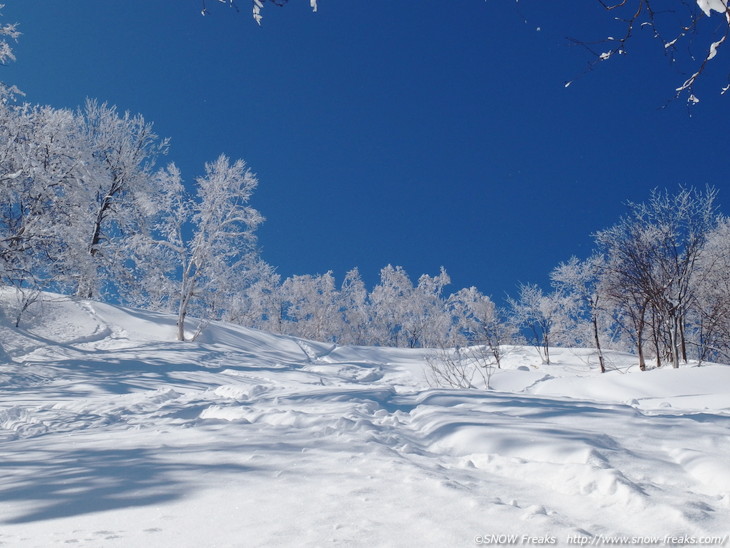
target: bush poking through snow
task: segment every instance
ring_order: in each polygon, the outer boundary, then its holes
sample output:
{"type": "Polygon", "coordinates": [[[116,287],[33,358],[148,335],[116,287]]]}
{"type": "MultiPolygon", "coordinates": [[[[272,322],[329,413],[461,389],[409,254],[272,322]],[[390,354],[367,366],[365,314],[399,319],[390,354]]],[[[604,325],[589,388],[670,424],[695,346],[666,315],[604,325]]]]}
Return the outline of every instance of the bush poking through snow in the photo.
{"type": "Polygon", "coordinates": [[[493,351],[485,345],[468,347],[442,348],[434,355],[424,356],[428,366],[427,375],[430,386],[437,387],[467,389],[491,389],[491,379],[499,363],[493,351]]]}

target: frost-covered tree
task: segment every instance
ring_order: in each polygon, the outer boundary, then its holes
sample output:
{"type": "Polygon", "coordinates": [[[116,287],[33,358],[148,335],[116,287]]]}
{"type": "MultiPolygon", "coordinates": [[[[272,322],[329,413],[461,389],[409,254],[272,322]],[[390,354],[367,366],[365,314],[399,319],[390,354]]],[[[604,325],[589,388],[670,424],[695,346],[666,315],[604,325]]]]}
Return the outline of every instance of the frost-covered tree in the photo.
{"type": "Polygon", "coordinates": [[[178,340],[186,340],[185,321],[189,313],[195,313],[205,319],[223,319],[253,327],[269,329],[273,295],[277,294],[279,278],[272,267],[259,259],[254,232],[264,218],[248,204],[258,182],[242,160],[231,163],[223,154],[214,162],[205,165],[206,174],[196,179],[195,194],[188,193],[177,166],[171,164],[154,175],[156,208],[149,224],[149,232],[136,234],[130,241],[128,262],[133,266],[129,270],[136,282],[133,304],[147,308],[176,312],[178,316],[178,340]]]}
{"type": "Polygon", "coordinates": [[[176,311],[179,292],[179,270],[187,226],[192,215],[192,203],[183,183],[182,176],[174,162],[154,173],[153,180],[155,207],[146,220],[147,230],[129,235],[127,242],[127,276],[133,279],[134,283],[127,286],[119,297],[122,302],[142,308],[172,313],[176,311]]]}
{"type": "MultiPolygon", "coordinates": [[[[9,40],[15,41],[19,38],[20,34],[15,23],[3,23],[0,27],[0,64],[5,64],[9,61],[15,61],[15,57],[12,46],[9,42],[9,40]]],[[[0,11],[4,8],[6,4],[0,4],[0,11]]]]}
{"type": "Polygon", "coordinates": [[[368,331],[370,324],[368,301],[368,292],[357,268],[354,268],[346,273],[339,292],[339,312],[342,318],[341,330],[337,337],[339,343],[346,344],[362,345],[371,343],[368,331]]]}
{"type": "Polygon", "coordinates": [[[450,319],[442,297],[443,289],[450,281],[448,275],[444,269],[436,276],[421,275],[415,288],[404,268],[399,266],[395,267],[389,265],[381,270],[380,283],[374,287],[369,297],[370,302],[373,339],[375,345],[412,347],[437,346],[445,337],[449,330],[450,319]]]}
{"type": "Polygon", "coordinates": [[[403,339],[402,328],[402,321],[405,314],[405,303],[410,298],[413,291],[413,284],[404,269],[400,266],[396,267],[389,265],[380,270],[380,283],[374,287],[369,296],[369,300],[371,305],[372,335],[373,344],[377,345],[398,347],[403,339]]]}
{"type": "Polygon", "coordinates": [[[606,372],[606,366],[601,343],[600,316],[603,311],[603,303],[604,297],[600,289],[600,278],[603,265],[603,257],[599,255],[594,255],[582,262],[575,257],[558,265],[551,274],[551,278],[559,293],[564,295],[574,302],[567,308],[575,313],[575,324],[579,325],[582,320],[586,320],[590,325],[592,341],[597,353],[601,372],[606,372]]]}
{"type": "Polygon", "coordinates": [[[243,278],[256,253],[255,229],[264,221],[262,215],[249,205],[251,196],[258,184],[258,180],[241,159],[231,163],[226,156],[222,155],[214,162],[205,165],[205,175],[196,179],[196,196],[188,200],[184,195],[172,200],[179,205],[167,221],[170,225],[167,247],[176,255],[179,271],[177,336],[179,340],[185,340],[185,320],[194,303],[204,307],[218,296],[224,301],[241,289],[243,278]],[[189,225],[185,217],[190,214],[189,225]]]}
{"type": "Polygon", "coordinates": [[[513,323],[525,332],[545,364],[550,364],[550,348],[562,334],[567,331],[565,324],[571,304],[570,299],[557,291],[546,294],[537,284],[520,284],[518,299],[508,298],[513,323]]]}
{"type": "MultiPolygon", "coordinates": [[[[17,23],[0,23],[0,66],[5,65],[9,62],[16,60],[13,49],[12,43],[17,41],[20,36],[17,23]]],[[[13,86],[10,86],[0,81],[0,102],[4,103],[15,94],[20,91],[13,86]]],[[[4,8],[5,4],[0,4],[0,11],[4,8]]]]}
{"type": "Polygon", "coordinates": [[[632,342],[638,358],[638,365],[642,371],[646,369],[646,345],[650,337],[649,333],[651,324],[651,293],[645,290],[643,281],[644,275],[642,270],[626,268],[626,262],[610,256],[602,281],[602,287],[606,299],[615,311],[615,319],[619,324],[622,330],[632,342]]]}
{"type": "Polygon", "coordinates": [[[97,295],[103,282],[116,278],[118,283],[129,270],[124,258],[128,255],[129,236],[147,232],[146,220],[154,215],[157,205],[154,185],[155,179],[154,169],[157,157],[167,152],[168,140],[161,140],[141,115],[133,116],[129,113],[120,114],[114,106],[87,100],[85,107],[79,114],[84,120],[84,140],[90,156],[87,168],[90,187],[94,194],[94,203],[88,219],[86,257],[78,257],[79,266],[83,268],[77,287],[77,296],[92,297],[97,295]]]}
{"type": "Polygon", "coordinates": [[[488,296],[484,295],[475,287],[461,289],[450,296],[446,303],[452,317],[451,332],[448,343],[454,346],[465,346],[482,345],[491,354],[498,368],[501,367],[501,363],[504,353],[504,345],[512,341],[512,333],[508,323],[503,318],[504,314],[488,296]]]}
{"type": "Polygon", "coordinates": [[[282,291],[286,309],[286,316],[289,321],[288,333],[301,337],[321,341],[333,341],[340,330],[339,296],[331,270],[323,275],[299,275],[288,278],[282,285],[282,291]]]}
{"type": "Polygon", "coordinates": [[[35,269],[33,263],[39,249],[43,225],[41,221],[41,213],[47,203],[45,189],[38,187],[31,172],[35,163],[32,152],[26,149],[34,147],[35,135],[38,128],[34,123],[30,108],[11,108],[4,104],[0,104],[0,208],[0,275],[4,283],[13,285],[30,283],[35,269]]]}
{"type": "Polygon", "coordinates": [[[86,217],[89,196],[85,165],[88,158],[80,136],[78,119],[71,111],[26,105],[10,106],[0,104],[0,260],[0,275],[5,283],[20,288],[35,286],[63,291],[71,283],[76,267],[74,257],[79,245],[80,220],[86,217]]]}
{"type": "Polygon", "coordinates": [[[240,291],[232,295],[224,312],[223,319],[238,324],[274,333],[284,333],[284,306],[281,285],[281,278],[274,267],[259,258],[250,262],[246,274],[247,283],[240,291]]]}
{"type": "Polygon", "coordinates": [[[424,274],[419,277],[418,283],[411,295],[404,304],[403,309],[405,313],[402,322],[402,328],[407,346],[411,348],[422,347],[435,347],[442,345],[448,333],[451,321],[450,316],[446,308],[443,293],[444,287],[450,284],[450,277],[442,266],[438,275],[434,276],[424,274]]]}
{"type": "Polygon", "coordinates": [[[698,267],[693,282],[696,286],[696,301],[689,318],[693,329],[692,342],[697,350],[697,356],[699,360],[717,359],[730,360],[730,220],[725,218],[708,235],[701,256],[698,261],[698,267]]]}
{"type": "Polygon", "coordinates": [[[687,317],[697,298],[697,278],[699,262],[708,234],[717,226],[720,219],[715,204],[717,189],[709,188],[702,192],[690,188],[681,190],[675,194],[655,190],[647,203],[628,203],[630,211],[618,224],[595,235],[599,250],[607,257],[604,272],[605,286],[610,297],[631,319],[635,330],[641,368],[645,367],[643,360],[644,328],[651,327],[657,361],[665,351],[674,368],[679,367],[679,360],[687,361],[687,317]]]}

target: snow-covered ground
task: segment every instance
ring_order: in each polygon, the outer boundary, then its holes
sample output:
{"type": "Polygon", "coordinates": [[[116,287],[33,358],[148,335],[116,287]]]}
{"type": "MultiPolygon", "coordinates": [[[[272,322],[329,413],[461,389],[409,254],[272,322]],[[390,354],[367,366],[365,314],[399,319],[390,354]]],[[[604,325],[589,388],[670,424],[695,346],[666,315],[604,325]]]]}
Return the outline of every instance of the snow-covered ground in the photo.
{"type": "Polygon", "coordinates": [[[730,544],[730,367],[718,365],[638,372],[632,355],[610,354],[613,371],[601,376],[590,350],[553,349],[554,365],[543,366],[532,348],[511,348],[503,368],[492,376],[493,391],[430,389],[426,380],[424,350],[340,347],[272,335],[225,324],[212,323],[195,343],[175,343],[173,317],[60,298],[32,306],[19,330],[0,318],[0,546],[51,546],[55,545],[185,547],[237,546],[470,546],[490,544],[680,544],[710,545],[714,536],[730,544]]]}

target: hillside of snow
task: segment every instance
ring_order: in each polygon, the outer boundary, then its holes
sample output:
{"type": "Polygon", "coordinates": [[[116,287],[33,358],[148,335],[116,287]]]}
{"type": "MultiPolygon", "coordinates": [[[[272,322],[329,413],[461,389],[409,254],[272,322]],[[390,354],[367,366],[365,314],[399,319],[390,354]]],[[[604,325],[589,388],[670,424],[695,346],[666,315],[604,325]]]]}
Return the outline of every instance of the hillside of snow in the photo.
{"type": "MultiPolygon", "coordinates": [[[[56,296],[30,307],[17,330],[9,318],[0,317],[0,546],[43,547],[67,544],[78,546],[228,547],[283,546],[470,546],[486,544],[687,544],[722,545],[730,532],[730,366],[708,365],[639,372],[633,355],[610,353],[611,372],[601,375],[591,350],[552,349],[555,363],[546,367],[532,348],[510,347],[502,368],[492,376],[492,391],[433,389],[427,384],[425,350],[335,346],[268,334],[222,323],[208,325],[196,342],[176,343],[174,317],[56,296]]],[[[6,293],[3,311],[12,306],[6,293]]]]}

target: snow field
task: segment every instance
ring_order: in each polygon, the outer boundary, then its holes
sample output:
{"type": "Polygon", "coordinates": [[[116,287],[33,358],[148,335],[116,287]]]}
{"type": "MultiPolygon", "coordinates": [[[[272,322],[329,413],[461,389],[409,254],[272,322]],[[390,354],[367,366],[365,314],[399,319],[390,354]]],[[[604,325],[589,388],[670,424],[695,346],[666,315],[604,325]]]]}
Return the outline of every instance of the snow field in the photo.
{"type": "Polygon", "coordinates": [[[553,537],[563,546],[576,535],[592,539],[619,535],[700,537],[728,534],[730,509],[730,367],[717,365],[638,373],[629,355],[611,354],[616,371],[600,376],[588,350],[554,349],[555,365],[542,366],[531,348],[512,348],[492,380],[496,391],[469,391],[427,387],[423,350],[341,347],[271,335],[224,324],[211,324],[196,343],[174,342],[174,320],[167,316],[59,298],[46,304],[19,330],[0,324],[0,336],[8,358],[0,369],[0,546],[45,546],[73,543],[78,546],[472,546],[481,534],[553,537]]]}

